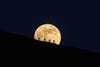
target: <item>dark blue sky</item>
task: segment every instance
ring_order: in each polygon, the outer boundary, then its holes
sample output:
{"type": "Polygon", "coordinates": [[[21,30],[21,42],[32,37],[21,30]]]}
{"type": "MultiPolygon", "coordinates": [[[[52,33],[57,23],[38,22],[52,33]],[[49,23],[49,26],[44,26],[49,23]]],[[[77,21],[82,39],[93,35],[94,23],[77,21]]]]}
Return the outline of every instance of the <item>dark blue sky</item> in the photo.
{"type": "Polygon", "coordinates": [[[97,22],[99,22],[100,14],[100,10],[99,8],[95,8],[87,5],[88,6],[79,5],[78,2],[63,2],[57,1],[59,2],[49,1],[45,2],[39,1],[40,2],[28,1],[15,1],[15,0],[10,1],[6,0],[8,1],[1,1],[0,4],[0,29],[10,32],[19,34],[24,35],[31,37],[33,37],[34,32],[37,27],[42,24],[46,23],[50,23],[55,25],[61,30],[62,36],[62,40],[61,44],[65,45],[78,47],[88,49],[95,51],[100,51],[100,45],[98,43],[99,40],[96,38],[98,38],[97,34],[100,32],[97,33],[97,31],[99,31],[99,24],[96,25],[97,22]],[[94,33],[95,31],[96,33],[94,33]],[[81,41],[82,39],[82,43],[81,41]]]}

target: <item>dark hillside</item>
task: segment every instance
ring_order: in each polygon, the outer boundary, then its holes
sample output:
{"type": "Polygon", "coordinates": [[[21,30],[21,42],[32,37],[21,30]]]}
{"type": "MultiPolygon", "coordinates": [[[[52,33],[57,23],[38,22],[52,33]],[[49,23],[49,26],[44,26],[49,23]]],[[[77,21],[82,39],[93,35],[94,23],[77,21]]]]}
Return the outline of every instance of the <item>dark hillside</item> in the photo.
{"type": "Polygon", "coordinates": [[[41,53],[44,52],[45,54],[49,54],[50,55],[50,54],[56,55],[56,56],[59,55],[61,58],[65,58],[66,57],[68,59],[69,57],[71,57],[70,60],[71,58],[74,58],[74,59],[87,60],[87,61],[90,61],[91,60],[91,61],[96,61],[97,59],[99,59],[100,56],[99,56],[99,53],[96,53],[88,50],[84,50],[85,49],[75,48],[75,47],[64,46],[64,45],[57,46],[57,45],[51,43],[41,42],[41,41],[34,40],[33,38],[29,38],[25,36],[21,36],[22,35],[12,34],[12,33],[4,32],[4,31],[0,31],[0,48],[8,48],[9,49],[9,48],[17,48],[18,50],[20,47],[21,49],[24,48],[25,49],[27,48],[27,49],[32,49],[34,53],[37,53],[38,52],[38,53],[40,53],[39,55],[41,55],[42,56],[42,54],[41,53]],[[37,49],[34,51],[34,49],[37,49]],[[36,50],[37,52],[35,52],[36,50]],[[52,50],[52,49],[54,49],[52,50]],[[58,49],[60,49],[58,50],[58,49]],[[46,49],[46,50],[45,50],[46,49]],[[38,51],[37,50],[38,50],[38,51]],[[48,51],[48,52],[47,52],[48,51]],[[60,56],[61,55],[61,56],[60,56]]]}

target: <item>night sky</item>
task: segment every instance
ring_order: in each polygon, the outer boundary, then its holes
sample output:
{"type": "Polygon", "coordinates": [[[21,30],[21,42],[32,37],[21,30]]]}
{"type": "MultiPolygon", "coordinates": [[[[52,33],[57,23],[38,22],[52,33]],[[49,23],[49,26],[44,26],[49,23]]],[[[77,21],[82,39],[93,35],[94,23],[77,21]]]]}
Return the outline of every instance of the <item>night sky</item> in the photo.
{"type": "Polygon", "coordinates": [[[7,1],[7,0],[5,1],[0,1],[0,29],[6,31],[13,33],[14,33],[27,36],[29,37],[33,37],[34,32],[39,25],[46,23],[50,23],[56,25],[60,30],[62,34],[62,40],[61,45],[72,46],[78,47],[91,50],[94,51],[100,52],[100,45],[99,40],[100,40],[98,35],[99,35],[100,12],[100,8],[88,5],[87,6],[88,2],[84,7],[82,4],[78,4],[78,2],[63,2],[57,1],[59,2],[53,1],[49,1],[45,2],[41,1],[33,2],[35,1],[17,1],[13,0],[7,1]]]}

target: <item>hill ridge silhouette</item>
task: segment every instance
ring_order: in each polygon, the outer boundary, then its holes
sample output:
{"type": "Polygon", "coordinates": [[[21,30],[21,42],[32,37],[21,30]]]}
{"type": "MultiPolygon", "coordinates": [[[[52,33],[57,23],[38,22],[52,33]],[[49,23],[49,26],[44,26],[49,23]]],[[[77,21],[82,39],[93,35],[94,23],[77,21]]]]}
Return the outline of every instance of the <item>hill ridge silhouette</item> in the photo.
{"type": "MultiPolygon", "coordinates": [[[[41,59],[42,58],[37,56],[43,56],[44,59],[46,55],[47,56],[50,56],[54,58],[53,56],[59,56],[60,58],[58,59],[64,59],[68,60],[69,59],[76,60],[75,62],[78,60],[76,59],[80,59],[77,61],[81,62],[79,61],[92,62],[90,61],[94,62],[98,62],[97,59],[98,61],[100,57],[100,53],[93,52],[91,51],[78,48],[67,46],[62,45],[58,45],[51,43],[44,42],[36,40],[35,40],[32,38],[30,38],[26,36],[15,34],[7,32],[0,30],[0,48],[7,48],[7,52],[9,48],[10,49],[13,49],[11,48],[18,49],[20,48],[21,49],[25,48],[23,49],[30,49],[28,50],[32,49],[32,51],[31,51],[35,59],[35,56],[39,58],[37,59],[41,59]]],[[[58,57],[54,57],[56,58],[58,57]]]]}
{"type": "Polygon", "coordinates": [[[58,48],[65,50],[70,50],[71,52],[84,53],[89,53],[92,54],[90,53],[96,54],[96,52],[91,51],[79,48],[67,46],[62,45],[58,45],[51,43],[39,41],[32,38],[30,38],[26,36],[16,34],[3,31],[4,30],[0,30],[0,41],[1,39],[0,43],[0,47],[7,48],[56,48],[60,49],[58,48]]]}

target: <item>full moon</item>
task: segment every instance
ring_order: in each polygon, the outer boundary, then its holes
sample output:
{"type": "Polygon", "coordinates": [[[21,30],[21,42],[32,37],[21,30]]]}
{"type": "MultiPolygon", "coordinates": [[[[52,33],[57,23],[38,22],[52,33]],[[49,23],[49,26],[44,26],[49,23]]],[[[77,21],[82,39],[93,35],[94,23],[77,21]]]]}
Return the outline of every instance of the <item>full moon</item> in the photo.
{"type": "Polygon", "coordinates": [[[36,30],[34,34],[34,39],[41,41],[53,43],[57,45],[60,45],[61,39],[61,34],[58,28],[55,26],[51,24],[42,24],[44,25],[40,25],[36,30]]]}

